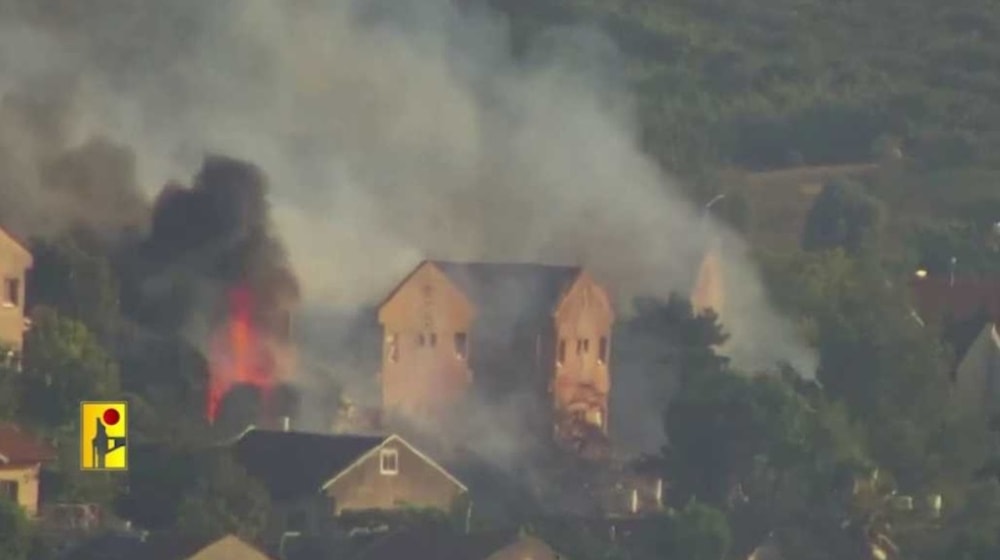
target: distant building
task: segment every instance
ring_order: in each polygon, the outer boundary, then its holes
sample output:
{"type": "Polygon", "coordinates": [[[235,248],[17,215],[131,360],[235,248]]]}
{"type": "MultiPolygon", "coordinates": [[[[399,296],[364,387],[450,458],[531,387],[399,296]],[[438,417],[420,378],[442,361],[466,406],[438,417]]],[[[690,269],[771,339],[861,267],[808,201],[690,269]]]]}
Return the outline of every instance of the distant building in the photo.
{"type": "Polygon", "coordinates": [[[610,344],[615,315],[608,292],[580,267],[529,264],[423,261],[389,295],[379,307],[378,318],[383,330],[382,365],[380,375],[383,408],[387,418],[398,417],[433,426],[446,426],[450,422],[463,422],[459,409],[464,402],[492,402],[514,394],[533,395],[557,442],[581,451],[605,446],[608,432],[608,397],[611,383],[610,344]]]}
{"type": "Polygon", "coordinates": [[[25,288],[27,272],[33,267],[33,257],[24,245],[0,227],[0,284],[0,349],[4,348],[20,353],[26,328],[25,313],[25,288]]]}
{"type": "Polygon", "coordinates": [[[269,494],[276,514],[270,533],[276,536],[287,530],[308,534],[322,532],[326,521],[345,513],[376,510],[391,511],[406,508],[430,508],[450,512],[467,493],[467,488],[440,465],[397,435],[368,436],[328,435],[249,429],[233,443],[234,456],[250,475],[260,480],[269,494]]]}
{"type": "Polygon", "coordinates": [[[0,428],[0,495],[22,506],[30,517],[38,516],[39,508],[39,486],[41,467],[55,459],[55,451],[43,441],[24,431],[18,426],[12,423],[1,423],[0,428]]]}

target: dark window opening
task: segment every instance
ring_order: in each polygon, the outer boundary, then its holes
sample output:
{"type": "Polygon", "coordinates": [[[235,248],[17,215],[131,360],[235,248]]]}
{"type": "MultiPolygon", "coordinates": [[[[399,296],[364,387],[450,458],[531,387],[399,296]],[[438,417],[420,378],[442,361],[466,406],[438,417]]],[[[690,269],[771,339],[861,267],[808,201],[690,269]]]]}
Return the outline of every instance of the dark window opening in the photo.
{"type": "Polygon", "coordinates": [[[606,364],[608,357],[608,349],[609,349],[607,337],[601,337],[599,343],[599,354],[598,359],[601,364],[606,364]]]}
{"type": "Polygon", "coordinates": [[[19,491],[19,482],[5,480],[0,482],[0,495],[9,500],[15,503],[18,503],[19,491]]]}
{"type": "Polygon", "coordinates": [[[15,306],[19,305],[20,301],[20,281],[16,278],[4,278],[4,284],[3,303],[8,305],[15,306]]]}
{"type": "Polygon", "coordinates": [[[466,333],[456,333],[454,336],[454,343],[456,355],[459,359],[463,359],[463,360],[467,358],[467,337],[466,333]]]}
{"type": "Polygon", "coordinates": [[[384,475],[393,475],[398,474],[398,451],[395,449],[383,449],[380,453],[380,472],[384,475]]]}
{"type": "Polygon", "coordinates": [[[417,342],[420,347],[422,347],[426,346],[426,337],[424,333],[420,333],[417,337],[417,342]]]}
{"type": "Polygon", "coordinates": [[[430,333],[429,336],[429,345],[432,347],[436,347],[437,337],[436,333],[430,333]]]}
{"type": "Polygon", "coordinates": [[[558,347],[558,352],[557,361],[558,365],[562,365],[564,363],[566,356],[566,343],[565,339],[560,339],[558,347]]]}
{"type": "Polygon", "coordinates": [[[583,342],[583,352],[585,353],[589,353],[589,339],[584,339],[583,342]]]}

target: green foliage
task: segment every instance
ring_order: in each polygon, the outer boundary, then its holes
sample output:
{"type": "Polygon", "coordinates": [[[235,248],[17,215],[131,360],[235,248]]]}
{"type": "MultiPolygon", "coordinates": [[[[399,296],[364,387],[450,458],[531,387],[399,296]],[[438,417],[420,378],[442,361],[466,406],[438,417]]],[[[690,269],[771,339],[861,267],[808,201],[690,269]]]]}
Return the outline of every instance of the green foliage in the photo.
{"type": "Polygon", "coordinates": [[[0,502],[0,560],[26,560],[31,546],[31,535],[29,522],[22,508],[4,497],[0,502]]]}
{"type": "Polygon", "coordinates": [[[512,0],[491,1],[510,16],[519,43],[526,43],[547,24],[576,21],[597,22],[623,47],[629,76],[638,93],[645,145],[672,169],[681,172],[722,162],[753,168],[766,168],[801,162],[808,164],[867,160],[874,144],[887,137],[897,138],[905,153],[929,168],[952,167],[974,161],[988,161],[996,146],[1000,109],[995,72],[1000,56],[1000,7],[981,0],[960,0],[946,4],[897,0],[824,2],[816,0],[742,0],[734,2],[676,0],[638,1],[567,0],[533,3],[512,0]]]}
{"type": "Polygon", "coordinates": [[[672,516],[662,536],[664,542],[655,548],[660,552],[670,551],[674,556],[692,560],[722,560],[728,552],[731,545],[730,529],[725,515],[718,509],[696,502],[691,502],[683,509],[672,516]]]}
{"type": "Polygon", "coordinates": [[[826,185],[816,199],[807,216],[803,235],[802,246],[806,251],[826,250],[841,248],[854,256],[866,249],[872,250],[877,246],[884,219],[884,212],[879,201],[864,192],[861,186],[850,182],[838,181],[826,185]]]}
{"type": "Polygon", "coordinates": [[[62,316],[51,308],[39,307],[34,310],[32,319],[33,323],[24,343],[24,370],[22,390],[23,416],[42,426],[56,428],[78,422],[80,401],[97,400],[115,397],[119,389],[119,371],[116,363],[103,349],[85,325],[76,320],[62,316]]]}
{"type": "Polygon", "coordinates": [[[615,370],[636,366],[641,369],[643,375],[651,381],[649,385],[661,402],[666,402],[672,390],[672,385],[676,377],[706,371],[717,371],[725,365],[726,359],[717,355],[713,349],[726,341],[727,337],[714,313],[696,314],[689,300],[674,294],[666,301],[653,298],[637,298],[633,303],[634,315],[615,329],[614,345],[617,350],[613,355],[615,370]],[[634,364],[629,362],[642,359],[640,364],[634,364]]]}
{"type": "Polygon", "coordinates": [[[176,529],[179,534],[194,537],[216,538],[232,533],[252,542],[266,526],[270,506],[267,492],[256,479],[251,478],[241,466],[225,451],[204,458],[198,470],[199,476],[193,488],[184,495],[179,504],[176,521],[176,529]]]}
{"type": "Polygon", "coordinates": [[[393,528],[425,528],[429,530],[442,528],[460,532],[464,531],[464,518],[460,518],[457,511],[453,512],[447,512],[433,508],[411,507],[402,507],[393,511],[381,510],[357,510],[342,513],[337,521],[344,527],[360,527],[375,528],[383,525],[393,528]]]}
{"type": "Polygon", "coordinates": [[[673,483],[671,495],[678,500],[687,500],[691,495],[721,507],[730,503],[734,491],[760,493],[754,497],[791,510],[805,506],[806,502],[827,490],[841,469],[866,462],[856,431],[838,408],[825,403],[819,395],[810,399],[800,394],[786,381],[773,377],[748,377],[731,371],[688,377],[668,409],[666,423],[670,445],[665,451],[667,470],[673,483]],[[792,481],[793,476],[805,477],[800,481],[792,481]]]}
{"type": "Polygon", "coordinates": [[[45,305],[56,309],[61,315],[78,320],[103,339],[110,336],[114,331],[120,319],[118,280],[107,255],[95,250],[86,250],[80,239],[64,236],[53,240],[33,242],[31,248],[35,264],[29,273],[30,305],[45,305]]]}
{"type": "Polygon", "coordinates": [[[46,468],[44,483],[46,495],[55,503],[96,503],[104,505],[112,504],[122,482],[122,476],[115,473],[98,473],[81,471],[80,466],[81,453],[78,427],[74,424],[53,431],[53,441],[57,454],[56,463],[46,468]]]}

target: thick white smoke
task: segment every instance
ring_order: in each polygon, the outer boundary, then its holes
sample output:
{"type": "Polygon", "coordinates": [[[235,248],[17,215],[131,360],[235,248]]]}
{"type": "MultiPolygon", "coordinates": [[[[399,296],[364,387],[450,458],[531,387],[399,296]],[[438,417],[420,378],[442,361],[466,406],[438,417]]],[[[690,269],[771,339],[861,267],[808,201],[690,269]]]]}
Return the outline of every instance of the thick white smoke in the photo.
{"type": "MultiPolygon", "coordinates": [[[[664,295],[687,290],[706,240],[700,212],[679,195],[671,180],[637,147],[638,128],[612,44],[586,29],[554,29],[520,62],[512,57],[504,20],[495,14],[456,8],[448,1],[353,2],[246,0],[101,0],[55,4],[0,0],[0,92],[24,94],[52,76],[70,76],[65,94],[73,96],[70,145],[97,133],[134,149],[140,183],[154,191],[168,179],[190,177],[207,151],[252,160],[270,175],[277,222],[291,252],[307,306],[349,307],[377,301],[423,257],[585,264],[612,287],[623,303],[636,294],[664,295]]],[[[726,304],[735,362],[753,368],[782,359],[808,375],[816,363],[787,323],[769,309],[757,275],[738,242],[730,242],[727,259],[726,304]]]]}

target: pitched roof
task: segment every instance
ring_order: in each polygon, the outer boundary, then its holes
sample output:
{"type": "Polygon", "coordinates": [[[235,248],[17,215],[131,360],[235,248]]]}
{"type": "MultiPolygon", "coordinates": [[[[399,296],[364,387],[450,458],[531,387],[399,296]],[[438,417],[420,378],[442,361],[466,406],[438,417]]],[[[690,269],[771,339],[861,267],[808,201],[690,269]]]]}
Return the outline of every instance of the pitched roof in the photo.
{"type": "Polygon", "coordinates": [[[421,527],[400,530],[379,539],[359,553],[355,560],[397,560],[401,558],[424,558],[438,560],[485,560],[498,551],[517,541],[517,536],[507,532],[485,532],[469,534],[461,534],[444,527],[421,527]]]}
{"type": "Polygon", "coordinates": [[[530,263],[495,263],[473,262],[431,261],[469,298],[481,316],[514,316],[518,318],[541,315],[550,315],[554,312],[562,297],[582,271],[582,267],[550,265],[530,263]]]}
{"type": "Polygon", "coordinates": [[[25,255],[29,261],[33,258],[27,244],[8,230],[0,226],[0,240],[7,239],[25,255]]]}
{"type": "Polygon", "coordinates": [[[350,466],[361,457],[383,443],[389,436],[332,435],[250,429],[234,445],[236,458],[248,473],[261,481],[275,500],[288,500],[317,493],[324,483],[350,466]]]}
{"type": "Polygon", "coordinates": [[[55,450],[45,442],[26,432],[14,423],[0,423],[0,465],[11,464],[37,463],[55,460],[55,450]]]}
{"type": "Polygon", "coordinates": [[[935,277],[914,279],[911,283],[911,288],[915,305],[922,319],[932,322],[937,322],[949,316],[958,320],[968,319],[984,309],[996,320],[1000,320],[1000,279],[996,278],[981,279],[975,278],[956,278],[953,283],[949,278],[935,277]]]}

